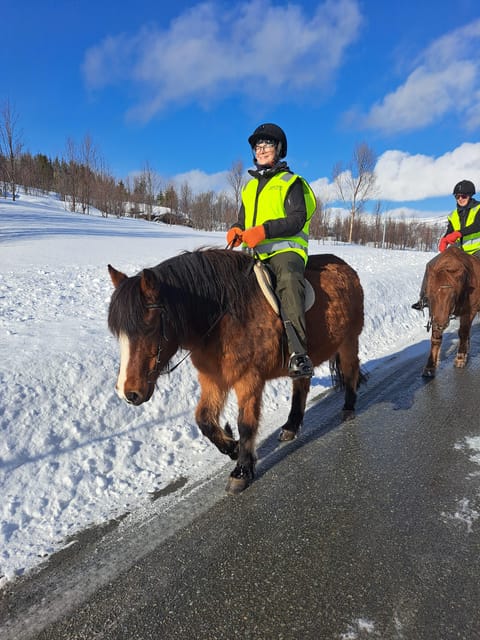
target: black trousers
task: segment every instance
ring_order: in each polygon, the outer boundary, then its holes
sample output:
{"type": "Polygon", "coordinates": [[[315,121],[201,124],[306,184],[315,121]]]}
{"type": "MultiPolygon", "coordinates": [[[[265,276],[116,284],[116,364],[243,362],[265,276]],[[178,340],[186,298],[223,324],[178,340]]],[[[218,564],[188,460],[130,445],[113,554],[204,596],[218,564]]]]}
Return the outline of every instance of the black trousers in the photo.
{"type": "MultiPolygon", "coordinates": [[[[305,267],[305,263],[302,257],[297,253],[293,251],[287,251],[273,256],[264,261],[270,268],[274,274],[276,282],[275,287],[276,293],[279,299],[284,315],[292,324],[295,329],[304,352],[306,352],[307,344],[305,317],[305,284],[304,279],[305,267]]],[[[293,345],[289,339],[288,344],[290,355],[295,350],[293,345]]]]}

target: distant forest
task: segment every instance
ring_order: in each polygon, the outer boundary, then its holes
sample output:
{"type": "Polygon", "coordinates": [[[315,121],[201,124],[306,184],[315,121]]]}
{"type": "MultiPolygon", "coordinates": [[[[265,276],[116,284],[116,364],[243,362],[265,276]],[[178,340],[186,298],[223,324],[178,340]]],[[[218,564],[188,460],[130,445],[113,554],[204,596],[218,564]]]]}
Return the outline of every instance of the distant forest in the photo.
{"type": "MultiPolygon", "coordinates": [[[[124,180],[118,180],[110,174],[97,149],[88,134],[79,144],[68,138],[63,157],[50,158],[43,154],[33,155],[23,148],[22,136],[18,128],[18,117],[7,102],[0,110],[0,192],[2,197],[16,199],[21,188],[26,194],[46,194],[54,192],[64,201],[67,210],[88,215],[92,208],[98,209],[103,216],[138,217],[157,223],[180,224],[207,231],[228,229],[236,219],[241,200],[241,191],[245,183],[245,169],[241,161],[234,162],[227,174],[229,191],[218,193],[211,191],[194,193],[187,181],[180,185],[163,180],[147,163],[141,172],[124,180]]],[[[438,239],[444,231],[444,225],[391,217],[382,212],[381,202],[377,202],[374,214],[363,212],[365,203],[374,192],[373,154],[366,145],[360,145],[354,152],[354,160],[362,159],[356,173],[347,174],[358,183],[351,185],[358,194],[363,183],[368,185],[361,200],[350,200],[343,195],[342,172],[337,168],[334,178],[338,182],[339,194],[346,207],[347,214],[331,206],[317,197],[317,210],[310,225],[310,236],[316,239],[360,244],[393,249],[436,250],[438,239]],[[366,157],[371,164],[364,163],[366,157]]]]}

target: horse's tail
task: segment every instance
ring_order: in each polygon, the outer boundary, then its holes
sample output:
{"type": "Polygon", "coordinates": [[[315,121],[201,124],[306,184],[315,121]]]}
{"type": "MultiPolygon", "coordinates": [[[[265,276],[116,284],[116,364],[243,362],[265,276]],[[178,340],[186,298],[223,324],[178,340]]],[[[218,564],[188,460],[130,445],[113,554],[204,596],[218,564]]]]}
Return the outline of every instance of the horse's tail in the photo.
{"type": "Polygon", "coordinates": [[[332,385],[335,390],[340,390],[344,389],[345,385],[343,372],[341,368],[340,362],[340,358],[338,353],[330,358],[329,363],[330,373],[332,385]]]}
{"type": "MultiPolygon", "coordinates": [[[[337,351],[335,355],[330,358],[329,363],[330,373],[331,377],[332,385],[335,390],[343,390],[345,387],[345,381],[343,372],[341,366],[340,357],[337,351]]],[[[369,373],[360,367],[359,366],[358,386],[367,382],[369,373]]]]}

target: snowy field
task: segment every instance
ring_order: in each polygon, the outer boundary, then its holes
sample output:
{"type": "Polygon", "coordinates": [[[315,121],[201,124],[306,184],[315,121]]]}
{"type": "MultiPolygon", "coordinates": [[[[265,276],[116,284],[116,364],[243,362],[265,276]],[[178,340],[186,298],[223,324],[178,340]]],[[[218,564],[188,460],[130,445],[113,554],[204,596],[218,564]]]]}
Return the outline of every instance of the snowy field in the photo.
{"type": "MultiPolygon", "coordinates": [[[[121,402],[114,392],[118,363],[118,346],[106,327],[107,310],[112,289],[106,266],[109,262],[129,275],[188,249],[210,246],[226,247],[224,233],[201,233],[182,227],[66,212],[57,198],[23,196],[16,202],[0,200],[0,377],[2,388],[0,407],[0,585],[34,567],[65,544],[66,538],[86,527],[132,511],[147,501],[149,494],[186,478],[186,486],[211,475],[227,461],[200,433],[193,419],[198,393],[196,374],[188,359],[169,376],[161,378],[151,402],[136,408],[121,402]]],[[[357,270],[364,288],[366,317],[359,356],[366,371],[387,365],[394,353],[398,359],[403,349],[427,340],[424,317],[409,306],[416,299],[425,264],[433,254],[323,244],[311,241],[310,251],[336,253],[357,270]]],[[[264,397],[260,441],[278,428],[289,407],[290,381],[285,378],[268,384],[264,397]]],[[[313,395],[331,386],[328,365],[321,365],[312,381],[313,395]]],[[[234,425],[236,405],[232,396],[224,414],[234,425]]],[[[479,438],[466,444],[479,458],[479,438]]]]}

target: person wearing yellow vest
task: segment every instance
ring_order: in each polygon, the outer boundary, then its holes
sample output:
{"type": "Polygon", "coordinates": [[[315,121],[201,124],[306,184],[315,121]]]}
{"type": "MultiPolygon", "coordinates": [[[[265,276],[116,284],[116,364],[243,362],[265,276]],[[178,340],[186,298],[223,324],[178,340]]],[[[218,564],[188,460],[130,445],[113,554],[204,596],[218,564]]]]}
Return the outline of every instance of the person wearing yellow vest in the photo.
{"type": "MultiPolygon", "coordinates": [[[[453,190],[453,194],[456,200],[456,208],[448,217],[447,228],[439,243],[438,249],[441,253],[451,245],[459,246],[467,253],[480,259],[480,203],[472,197],[476,192],[475,185],[469,180],[462,180],[456,184],[453,190]]],[[[422,283],[419,300],[412,305],[413,309],[420,310],[429,305],[425,295],[425,291],[428,269],[438,256],[435,256],[426,266],[425,275],[422,283]]]]}
{"type": "Polygon", "coordinates": [[[316,208],[316,201],[312,190],[304,178],[292,172],[284,160],[287,153],[287,139],[283,130],[276,124],[267,123],[259,125],[248,139],[256,168],[248,171],[252,178],[242,190],[242,200],[237,222],[227,231],[227,244],[232,248],[242,244],[243,250],[250,251],[270,268],[274,275],[276,293],[281,306],[289,352],[288,373],[291,378],[303,377],[310,378],[313,374],[313,365],[308,355],[305,322],[305,290],[304,273],[308,255],[308,238],[310,221],[316,208]]]}

